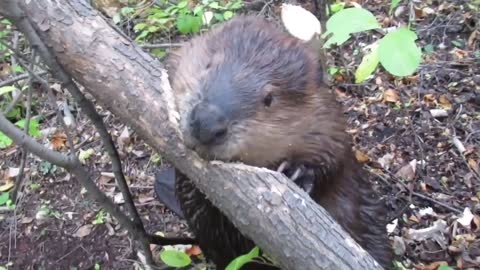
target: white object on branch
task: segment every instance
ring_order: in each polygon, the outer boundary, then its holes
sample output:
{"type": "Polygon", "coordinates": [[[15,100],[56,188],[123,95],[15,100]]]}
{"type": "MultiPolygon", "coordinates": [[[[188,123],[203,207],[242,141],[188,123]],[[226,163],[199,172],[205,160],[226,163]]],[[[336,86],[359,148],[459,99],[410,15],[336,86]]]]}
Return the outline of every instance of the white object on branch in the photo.
{"type": "Polygon", "coordinates": [[[281,11],[281,18],[284,25],[289,33],[299,39],[306,42],[310,41],[314,37],[321,34],[321,26],[320,22],[312,13],[300,6],[289,4],[282,4],[281,11]]]}

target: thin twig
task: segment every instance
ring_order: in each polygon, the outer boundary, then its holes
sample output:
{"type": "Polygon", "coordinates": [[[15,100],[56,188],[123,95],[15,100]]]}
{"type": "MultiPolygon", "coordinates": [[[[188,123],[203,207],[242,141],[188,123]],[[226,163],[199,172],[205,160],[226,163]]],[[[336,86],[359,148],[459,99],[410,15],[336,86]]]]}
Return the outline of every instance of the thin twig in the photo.
{"type": "Polygon", "coordinates": [[[20,91],[19,94],[14,97],[14,98],[7,107],[2,113],[3,115],[7,115],[8,114],[13,110],[16,105],[20,100],[23,97],[24,91],[20,91]]]}
{"type": "Polygon", "coordinates": [[[70,168],[73,164],[71,158],[52,150],[46,148],[31,137],[26,134],[8,120],[4,115],[0,115],[0,131],[13,140],[18,146],[22,147],[26,147],[33,153],[42,159],[46,160],[58,166],[66,168],[70,168]]]}
{"type": "MultiPolygon", "coordinates": [[[[24,171],[29,151],[26,147],[22,147],[21,161],[18,176],[17,174],[15,185],[11,193],[11,197],[15,204],[14,214],[13,225],[10,226],[9,245],[9,251],[8,260],[9,262],[11,257],[12,237],[14,241],[14,249],[17,245],[17,234],[16,236],[17,228],[17,212],[19,201],[18,193],[21,192],[23,186],[24,180],[24,171]],[[13,228],[13,234],[12,231],[12,226],[13,228]]],[[[31,75],[29,79],[29,84],[27,88],[26,114],[24,126],[24,131],[27,135],[29,133],[29,129],[31,117],[32,91],[32,82],[33,78],[31,75]]],[[[31,62],[30,67],[33,68],[33,64],[35,59],[35,52],[36,51],[32,50],[31,55],[31,62]]]]}
{"type": "MultiPolygon", "coordinates": [[[[29,73],[25,73],[0,82],[0,87],[1,87],[13,84],[21,80],[27,79],[29,77],[29,73]]],[[[42,76],[46,74],[48,73],[45,71],[40,71],[35,75],[42,76]]]]}
{"type": "MultiPolygon", "coordinates": [[[[21,189],[24,177],[23,176],[25,166],[28,154],[29,153],[27,148],[22,148],[22,153],[21,162],[18,175],[16,179],[15,186],[12,192],[12,199],[16,205],[18,204],[17,197],[18,193],[21,189]]],[[[33,75],[30,75],[29,84],[26,90],[27,92],[26,109],[26,113],[24,131],[27,134],[29,134],[29,129],[31,118],[32,91],[33,75]]],[[[33,69],[33,64],[35,61],[35,52],[33,49],[31,54],[32,54],[31,58],[30,69],[33,69]]]]}
{"type": "MultiPolygon", "coordinates": [[[[434,199],[428,196],[414,191],[407,187],[407,185],[401,181],[392,173],[387,170],[382,170],[385,171],[390,177],[390,179],[394,180],[405,188],[405,190],[409,190],[410,194],[412,195],[428,201],[440,206],[441,206],[455,213],[460,214],[463,212],[461,210],[447,204],[434,199]]],[[[368,170],[372,173],[376,175],[382,179],[385,183],[390,184],[386,179],[385,176],[375,172],[372,170],[368,170]]],[[[371,167],[367,165],[364,165],[368,168],[371,169],[371,167]]]]}
{"type": "Polygon", "coordinates": [[[139,45],[141,48],[146,49],[163,48],[171,48],[180,47],[183,45],[180,43],[161,43],[157,44],[143,44],[139,45]]]}
{"type": "MultiPolygon", "coordinates": [[[[8,49],[16,56],[17,60],[23,60],[25,62],[29,62],[29,59],[28,59],[23,55],[16,49],[9,44],[4,41],[0,39],[0,43],[8,49]]],[[[40,65],[39,67],[41,68],[40,65]]]]}

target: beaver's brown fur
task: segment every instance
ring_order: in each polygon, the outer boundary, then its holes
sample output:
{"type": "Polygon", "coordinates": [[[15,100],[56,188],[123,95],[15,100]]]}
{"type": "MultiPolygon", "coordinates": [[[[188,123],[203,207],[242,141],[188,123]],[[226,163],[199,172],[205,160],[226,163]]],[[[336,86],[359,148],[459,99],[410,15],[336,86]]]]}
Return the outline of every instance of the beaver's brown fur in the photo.
{"type": "MultiPolygon", "coordinates": [[[[321,72],[315,51],[264,19],[250,16],[238,16],[202,35],[194,38],[170,57],[170,80],[181,117],[181,127],[186,144],[206,159],[216,159],[226,161],[240,161],[246,164],[276,169],[282,161],[289,161],[294,167],[303,166],[315,179],[311,197],[321,205],[383,266],[389,267],[392,259],[392,254],[385,227],[385,206],[377,199],[351,152],[350,138],[345,131],[346,121],[342,114],[341,106],[322,84],[321,72]]],[[[255,244],[241,234],[223,214],[205,198],[189,179],[177,171],[176,191],[184,214],[205,255],[215,263],[219,269],[224,269],[229,262],[240,255],[249,252],[255,244]]],[[[257,264],[242,269],[276,269],[257,264]]]]}

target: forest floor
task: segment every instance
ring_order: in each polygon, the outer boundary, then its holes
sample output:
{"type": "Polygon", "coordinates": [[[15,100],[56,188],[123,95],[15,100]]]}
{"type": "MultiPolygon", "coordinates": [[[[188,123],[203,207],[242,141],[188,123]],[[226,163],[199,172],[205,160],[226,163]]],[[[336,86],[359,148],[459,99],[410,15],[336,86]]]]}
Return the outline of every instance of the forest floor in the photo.
{"type": "MultiPolygon", "coordinates": [[[[374,14],[385,28],[407,23],[411,11],[418,17],[414,23],[418,38],[417,43],[424,53],[423,61],[416,75],[396,80],[380,67],[372,78],[361,84],[354,84],[354,72],[362,58],[357,49],[382,36],[374,33],[357,34],[342,46],[328,50],[329,67],[335,67],[342,71],[333,75],[332,88],[343,105],[349,121],[348,133],[352,134],[356,156],[370,172],[371,181],[386,201],[389,208],[390,236],[399,261],[408,269],[435,269],[442,264],[447,264],[454,269],[480,269],[480,11],[472,10],[468,0],[436,1],[413,1],[414,8],[400,5],[393,16],[388,15],[390,0],[358,1],[374,14]],[[436,110],[447,112],[444,116],[435,115],[436,110]]],[[[12,262],[8,269],[93,269],[97,263],[103,269],[134,269],[135,261],[132,251],[132,243],[118,223],[102,212],[97,205],[87,198],[80,185],[61,169],[30,155],[26,175],[28,180],[25,191],[15,212],[0,211],[0,267],[12,262]]],[[[168,162],[157,155],[130,129],[120,122],[108,111],[101,112],[117,144],[136,204],[148,230],[172,236],[189,233],[186,224],[156,200],[153,190],[153,175],[163,166],[168,166],[168,162]]],[[[81,139],[78,143],[84,151],[93,150],[87,161],[99,187],[112,197],[118,199],[119,191],[111,174],[111,167],[98,136],[85,116],[74,107],[73,111],[81,139]]],[[[35,113],[46,116],[40,125],[42,130],[53,134],[52,144],[59,148],[65,142],[51,107],[41,93],[35,113]]],[[[0,151],[0,182],[0,186],[15,174],[20,163],[21,149],[15,146],[0,151]]],[[[280,3],[269,2],[262,12],[277,19],[280,3]]]]}

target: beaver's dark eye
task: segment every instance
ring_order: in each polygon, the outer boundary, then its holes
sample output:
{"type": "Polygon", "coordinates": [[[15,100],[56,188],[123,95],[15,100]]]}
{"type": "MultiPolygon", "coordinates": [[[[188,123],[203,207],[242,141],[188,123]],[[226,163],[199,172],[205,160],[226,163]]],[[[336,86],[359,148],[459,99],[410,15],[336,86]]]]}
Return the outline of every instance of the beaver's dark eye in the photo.
{"type": "Polygon", "coordinates": [[[272,103],[273,99],[273,97],[271,93],[267,95],[264,99],[264,104],[266,107],[270,107],[272,103]]]}

